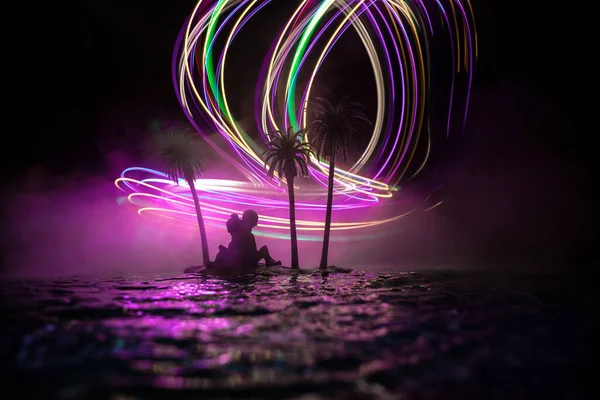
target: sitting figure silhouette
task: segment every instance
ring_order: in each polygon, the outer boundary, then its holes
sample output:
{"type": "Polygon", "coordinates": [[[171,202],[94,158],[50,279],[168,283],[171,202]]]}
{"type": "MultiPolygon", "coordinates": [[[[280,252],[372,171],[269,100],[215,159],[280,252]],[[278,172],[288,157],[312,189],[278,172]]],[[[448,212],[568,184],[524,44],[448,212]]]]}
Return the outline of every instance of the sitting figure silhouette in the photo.
{"type": "Polygon", "coordinates": [[[252,230],[258,223],[258,216],[257,212],[251,209],[249,209],[244,211],[239,229],[238,241],[234,247],[238,252],[239,259],[242,265],[255,266],[259,263],[258,262],[264,259],[266,267],[281,265],[281,261],[274,260],[271,256],[267,246],[263,246],[258,250],[252,230]]]}
{"type": "Polygon", "coordinates": [[[244,270],[251,268],[255,268],[260,260],[264,259],[267,266],[272,266],[281,265],[281,262],[273,259],[270,255],[268,248],[264,245],[257,251],[256,242],[251,230],[258,224],[258,214],[253,210],[246,210],[240,220],[237,214],[232,214],[226,224],[227,230],[230,234],[232,239],[227,248],[220,244],[218,253],[214,262],[210,262],[209,267],[240,268],[244,270]]]}
{"type": "Polygon", "coordinates": [[[236,240],[241,232],[240,230],[241,226],[241,221],[237,213],[233,213],[230,217],[226,223],[227,232],[231,235],[231,240],[228,246],[219,245],[219,251],[214,261],[209,264],[210,267],[219,266],[228,266],[236,261],[232,259],[232,252],[228,249],[232,249],[236,247],[236,240]]]}

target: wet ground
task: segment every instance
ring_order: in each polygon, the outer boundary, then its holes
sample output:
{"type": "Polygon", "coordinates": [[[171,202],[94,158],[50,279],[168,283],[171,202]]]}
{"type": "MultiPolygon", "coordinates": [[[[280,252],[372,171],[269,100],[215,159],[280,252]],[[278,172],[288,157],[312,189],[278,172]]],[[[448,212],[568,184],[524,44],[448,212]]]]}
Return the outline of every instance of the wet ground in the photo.
{"type": "Polygon", "coordinates": [[[482,399],[581,398],[571,379],[578,353],[577,315],[572,304],[561,296],[560,281],[551,276],[482,274],[473,272],[419,273],[375,273],[363,272],[291,275],[285,272],[269,271],[254,275],[227,279],[199,277],[194,275],[168,276],[147,275],[107,278],[79,276],[44,280],[2,280],[2,345],[4,386],[16,390],[9,398],[114,399],[241,398],[258,399],[482,399]]]}

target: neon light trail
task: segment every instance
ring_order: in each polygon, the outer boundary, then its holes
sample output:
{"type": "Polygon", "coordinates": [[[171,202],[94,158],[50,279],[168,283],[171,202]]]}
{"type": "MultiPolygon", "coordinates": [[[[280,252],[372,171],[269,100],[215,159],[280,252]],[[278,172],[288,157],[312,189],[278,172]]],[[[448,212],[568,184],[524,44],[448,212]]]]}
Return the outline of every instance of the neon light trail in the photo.
{"type": "MultiPolygon", "coordinates": [[[[226,66],[231,45],[243,31],[247,22],[273,0],[207,0],[198,2],[178,38],[173,66],[173,77],[177,96],[188,119],[209,145],[240,172],[239,180],[202,179],[196,182],[205,219],[208,225],[221,228],[231,212],[241,213],[247,207],[255,208],[262,215],[258,235],[288,238],[287,197],[280,182],[268,179],[260,153],[270,131],[302,128],[309,122],[308,107],[319,71],[331,49],[345,32],[351,29],[357,33],[372,66],[376,91],[376,114],[371,138],[362,155],[347,169],[336,168],[334,206],[333,240],[366,239],[368,228],[396,221],[410,213],[415,202],[404,210],[397,205],[405,200],[399,186],[419,174],[429,158],[431,136],[427,109],[431,95],[429,50],[435,33],[444,29],[452,52],[452,62],[445,66],[452,77],[446,128],[448,137],[452,118],[459,114],[463,124],[466,118],[474,64],[477,56],[477,38],[471,5],[468,0],[303,0],[283,24],[264,59],[264,66],[256,87],[255,119],[261,135],[256,141],[237,122],[231,110],[227,90],[226,66]],[[224,149],[202,131],[201,125],[206,120],[231,148],[224,149]],[[456,88],[459,84],[465,88],[466,98],[462,110],[457,111],[456,88]],[[387,217],[372,218],[387,212],[363,212],[373,208],[391,209],[393,203],[395,212],[387,217]],[[300,82],[300,71],[309,77],[300,82]],[[226,43],[217,50],[216,41],[226,43]],[[426,151],[417,151],[417,145],[425,147],[426,151]]],[[[114,183],[126,193],[119,203],[135,206],[141,215],[159,215],[195,229],[194,206],[185,181],[176,185],[159,171],[136,167],[126,169],[114,183]]],[[[320,240],[326,199],[327,162],[312,159],[309,184],[301,180],[296,195],[299,214],[298,229],[301,240],[320,240]]]]}

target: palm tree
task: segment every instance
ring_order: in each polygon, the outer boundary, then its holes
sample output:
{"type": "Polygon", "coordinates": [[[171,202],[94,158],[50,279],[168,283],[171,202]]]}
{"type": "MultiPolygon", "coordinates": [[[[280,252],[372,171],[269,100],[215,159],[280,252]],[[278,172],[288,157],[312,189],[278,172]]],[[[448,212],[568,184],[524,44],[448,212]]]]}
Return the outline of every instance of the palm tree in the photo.
{"type": "Polygon", "coordinates": [[[305,130],[300,130],[295,132],[291,126],[286,133],[279,131],[273,133],[274,137],[265,145],[267,148],[263,153],[265,164],[268,169],[267,176],[272,178],[277,171],[279,179],[285,178],[287,183],[289,200],[290,225],[291,245],[291,258],[292,268],[299,269],[298,249],[295,212],[295,201],[293,181],[299,172],[304,176],[308,175],[308,164],[310,156],[314,154],[311,144],[302,140],[306,132],[305,130]]]}
{"type": "Polygon", "coordinates": [[[323,98],[317,98],[314,103],[316,107],[312,120],[308,126],[308,132],[316,150],[319,159],[329,158],[328,193],[322,255],[319,268],[323,269],[327,267],[329,242],[331,226],[333,191],[336,159],[340,152],[344,163],[348,160],[348,149],[357,149],[364,138],[364,130],[372,125],[362,110],[363,106],[356,102],[349,102],[347,96],[335,105],[323,98]]]}
{"type": "Polygon", "coordinates": [[[185,131],[180,131],[160,136],[158,154],[159,158],[162,162],[164,171],[169,177],[177,183],[179,178],[183,178],[189,185],[194,202],[200,232],[203,260],[203,264],[206,266],[210,260],[207,236],[199,201],[195,185],[195,179],[201,178],[205,170],[204,164],[202,160],[201,143],[197,135],[192,134],[185,131]]]}

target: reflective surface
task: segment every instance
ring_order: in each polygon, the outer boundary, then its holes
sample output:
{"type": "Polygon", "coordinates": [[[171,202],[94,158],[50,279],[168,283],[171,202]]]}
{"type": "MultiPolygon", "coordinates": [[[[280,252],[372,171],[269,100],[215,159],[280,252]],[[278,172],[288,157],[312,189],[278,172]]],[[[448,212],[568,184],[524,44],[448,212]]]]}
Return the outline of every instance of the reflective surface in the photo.
{"type": "Polygon", "coordinates": [[[559,296],[558,283],[552,277],[484,275],[475,273],[372,273],[359,271],[326,275],[306,273],[295,276],[286,271],[274,269],[250,276],[226,279],[205,278],[192,275],[170,276],[145,275],[114,278],[86,277],[81,276],[49,280],[2,280],[3,308],[2,334],[10,380],[24,396],[55,398],[238,398],[367,399],[432,398],[529,398],[544,394],[575,394],[567,382],[567,373],[575,361],[575,314],[559,296]]]}

